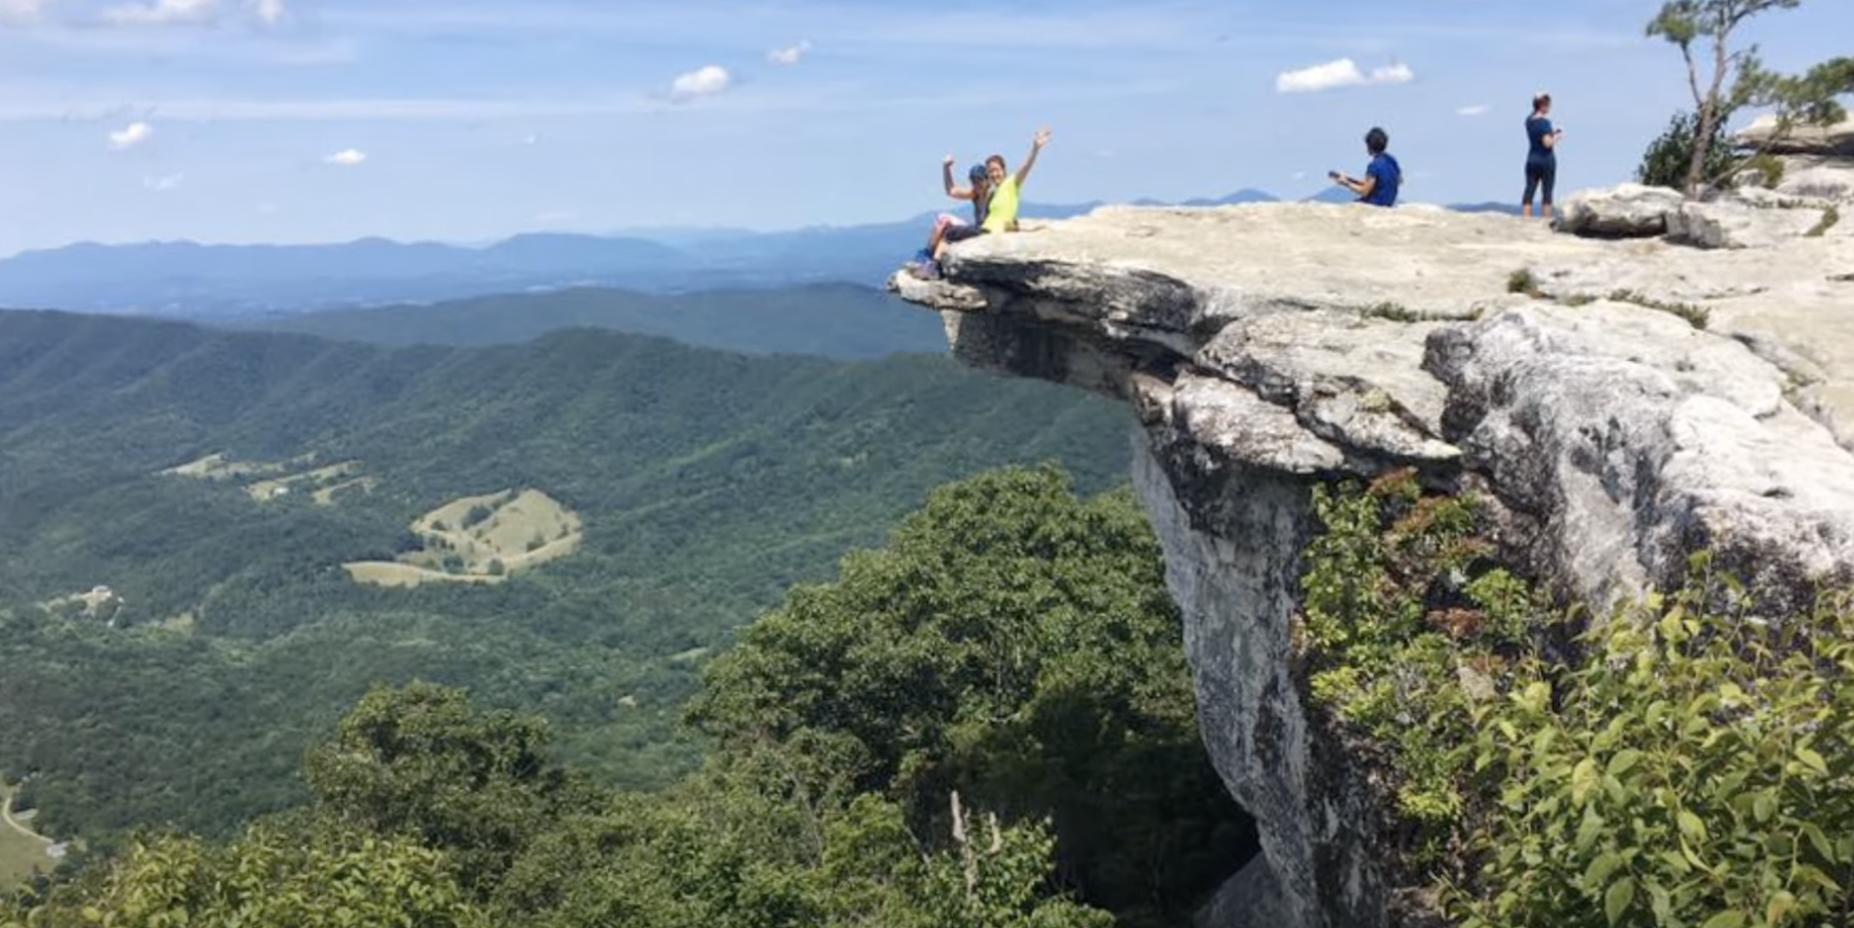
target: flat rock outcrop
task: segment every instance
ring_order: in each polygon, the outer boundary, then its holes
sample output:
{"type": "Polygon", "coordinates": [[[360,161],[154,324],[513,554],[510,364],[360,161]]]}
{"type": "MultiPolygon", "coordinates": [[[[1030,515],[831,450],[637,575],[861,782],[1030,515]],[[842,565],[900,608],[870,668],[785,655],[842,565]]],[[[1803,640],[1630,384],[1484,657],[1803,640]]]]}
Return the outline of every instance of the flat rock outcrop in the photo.
{"type": "Polygon", "coordinates": [[[1779,136],[1778,132],[1779,124],[1775,116],[1766,115],[1758,118],[1745,128],[1733,136],[1734,143],[1742,148],[1754,149],[1761,148],[1777,155],[1827,155],[1854,158],[1854,119],[1847,119],[1835,124],[1823,126],[1798,125],[1779,136]]]}
{"type": "Polygon", "coordinates": [[[1317,204],[1256,204],[1205,209],[1105,207],[1087,216],[956,245],[938,281],[897,274],[889,285],[905,299],[942,312],[954,355],[972,366],[1067,383],[1125,400],[1136,415],[1134,480],[1161,539],[1193,669],[1204,736],[1226,785],[1259,822],[1264,853],[1203,915],[1205,926],[1375,926],[1405,923],[1374,841],[1379,803],[1365,771],[1307,709],[1291,664],[1289,627],[1298,597],[1299,553],[1311,532],[1311,483],[1414,466],[1432,486],[1485,488],[1503,509],[1511,555],[1563,593],[1599,605],[1677,580],[1695,547],[1711,546],[1775,610],[1798,605],[1816,582],[1854,575],[1854,234],[1801,210],[1751,234],[1728,208],[1701,210],[1629,189],[1608,198],[1655,205],[1663,227],[1645,238],[1557,234],[1541,222],[1410,205],[1393,209],[1317,204]],[[1709,231],[1669,230],[1667,215],[1686,215],[1709,231]],[[1709,234],[1733,239],[1710,250],[1679,243],[1709,234]]]}

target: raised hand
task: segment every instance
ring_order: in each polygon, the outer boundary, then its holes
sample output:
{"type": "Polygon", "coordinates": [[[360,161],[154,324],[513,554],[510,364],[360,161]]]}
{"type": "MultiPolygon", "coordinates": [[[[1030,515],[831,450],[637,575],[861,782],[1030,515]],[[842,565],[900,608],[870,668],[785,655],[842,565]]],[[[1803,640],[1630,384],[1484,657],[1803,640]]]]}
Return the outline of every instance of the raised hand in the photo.
{"type": "Polygon", "coordinates": [[[943,165],[950,168],[955,164],[956,160],[955,156],[949,153],[943,157],[943,165]]]}
{"type": "Polygon", "coordinates": [[[1039,149],[1045,146],[1051,138],[1051,131],[1047,128],[1041,128],[1035,135],[1033,141],[1033,146],[1039,149]]]}

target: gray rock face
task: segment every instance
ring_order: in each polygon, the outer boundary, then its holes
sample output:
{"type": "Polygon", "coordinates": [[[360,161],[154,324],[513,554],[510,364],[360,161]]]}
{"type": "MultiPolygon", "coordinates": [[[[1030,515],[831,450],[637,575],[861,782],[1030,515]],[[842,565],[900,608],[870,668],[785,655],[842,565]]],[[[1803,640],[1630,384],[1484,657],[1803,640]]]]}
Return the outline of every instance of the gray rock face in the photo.
{"type": "MultiPolygon", "coordinates": [[[[1225,785],[1258,821],[1264,853],[1200,917],[1203,928],[1413,925],[1374,843],[1385,811],[1370,774],[1302,698],[1291,650],[1301,551],[1312,530],[1309,489],[1316,482],[1413,465],[1432,485],[1485,487],[1502,506],[1514,557],[1562,592],[1600,604],[1680,579],[1687,551],[1710,545],[1776,610],[1796,605],[1810,580],[1854,575],[1854,235],[1799,237],[1783,219],[1748,232],[1725,207],[1684,213],[1716,222],[1733,243],[1710,252],[1660,239],[1610,240],[1555,234],[1541,222],[1416,208],[1259,204],[1198,210],[1106,207],[1088,216],[954,246],[942,282],[895,278],[897,293],[944,314],[954,354],[969,365],[1076,385],[1127,401],[1136,416],[1134,482],[1166,552],[1168,584],[1182,611],[1204,738],[1225,785]]],[[[1683,204],[1633,190],[1581,202],[1632,202],[1666,222],[1683,204]]]]}
{"type": "Polygon", "coordinates": [[[1786,197],[1818,200],[1842,204],[1854,203],[1854,157],[1829,157],[1796,155],[1780,157],[1783,173],[1775,188],[1775,193],[1786,197]]]}
{"type": "Polygon", "coordinates": [[[1734,144],[1740,148],[1751,149],[1764,148],[1774,154],[1828,155],[1854,157],[1854,118],[1829,126],[1796,126],[1783,138],[1772,141],[1778,127],[1776,117],[1767,115],[1759,118],[1733,137],[1734,144]]]}
{"type": "Polygon", "coordinates": [[[1635,184],[1626,184],[1614,188],[1578,191],[1560,203],[1554,221],[1554,229],[1573,235],[1608,238],[1650,238],[1660,236],[1668,231],[1668,215],[1678,210],[1684,201],[1678,191],[1635,184]]]}
{"type": "Polygon", "coordinates": [[[1823,220],[1825,209],[1794,206],[1759,207],[1742,202],[1683,203],[1665,216],[1667,239],[1672,242],[1705,249],[1770,248],[1802,236],[1823,220]]]}

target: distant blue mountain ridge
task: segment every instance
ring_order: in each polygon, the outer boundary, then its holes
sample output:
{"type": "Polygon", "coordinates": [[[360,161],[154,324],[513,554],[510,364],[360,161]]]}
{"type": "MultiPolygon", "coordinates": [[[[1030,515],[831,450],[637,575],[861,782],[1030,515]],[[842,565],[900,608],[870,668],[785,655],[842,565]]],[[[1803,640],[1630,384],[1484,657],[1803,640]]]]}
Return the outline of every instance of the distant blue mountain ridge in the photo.
{"type": "MultiPolygon", "coordinates": [[[[566,288],[617,287],[648,293],[672,294],[720,288],[775,288],[833,282],[878,286],[890,271],[921,247],[935,210],[899,222],[767,232],[727,229],[656,229],[605,235],[542,233],[519,235],[482,247],[369,238],[345,243],[309,245],[208,245],[185,241],[105,245],[90,242],[23,253],[0,261],[0,307],[105,312],[205,319],[263,318],[321,310],[438,301],[489,294],[566,288]]],[[[1268,192],[1246,188],[1226,196],[1169,204],[1147,199],[1134,204],[1206,207],[1281,200],[1268,192]]],[[[1104,203],[1060,205],[1025,203],[1025,218],[1056,219],[1085,215],[1104,203]]],[[[1349,199],[1345,192],[1330,187],[1312,200],[1349,199]]],[[[1450,207],[1465,210],[1515,210],[1490,203],[1450,207]]]]}

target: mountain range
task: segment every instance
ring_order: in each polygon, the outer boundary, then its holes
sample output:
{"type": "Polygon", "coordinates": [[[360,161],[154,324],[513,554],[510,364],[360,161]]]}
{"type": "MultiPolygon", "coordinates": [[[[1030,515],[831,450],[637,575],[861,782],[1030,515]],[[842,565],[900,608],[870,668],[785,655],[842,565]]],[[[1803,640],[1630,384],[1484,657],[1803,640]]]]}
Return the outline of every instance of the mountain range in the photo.
{"type": "MultiPolygon", "coordinates": [[[[528,290],[610,286],[661,295],[722,288],[773,288],[825,282],[851,282],[873,287],[923,245],[934,212],[896,222],[841,227],[823,226],[765,233],[735,230],[665,229],[619,235],[525,234],[477,247],[431,242],[402,243],[379,238],[320,245],[208,245],[185,241],[112,244],[83,243],[23,253],[0,261],[0,308],[48,308],[199,319],[266,318],[320,310],[435,301],[528,290]]],[[[1214,206],[1280,200],[1267,192],[1247,188],[1225,196],[1166,204],[1145,198],[1133,205],[1214,206]]],[[[1066,205],[1024,204],[1023,216],[1056,220],[1086,214],[1102,202],[1066,205]]],[[[1512,210],[1491,203],[1452,208],[1512,210]]],[[[1307,199],[1331,200],[1334,189],[1307,199]]]]}

